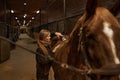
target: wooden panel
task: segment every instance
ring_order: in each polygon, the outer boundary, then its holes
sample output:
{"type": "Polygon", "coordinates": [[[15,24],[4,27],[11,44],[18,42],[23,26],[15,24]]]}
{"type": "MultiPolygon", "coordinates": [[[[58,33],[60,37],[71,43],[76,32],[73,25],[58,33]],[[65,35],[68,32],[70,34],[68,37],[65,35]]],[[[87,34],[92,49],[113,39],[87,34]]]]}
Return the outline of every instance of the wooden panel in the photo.
{"type": "Polygon", "coordinates": [[[7,26],[4,25],[6,24],[0,23],[0,36],[2,36],[6,37],[7,35],[7,26]]]}
{"type": "Polygon", "coordinates": [[[9,59],[10,57],[10,44],[7,42],[3,40],[0,40],[0,63],[9,59]]]}

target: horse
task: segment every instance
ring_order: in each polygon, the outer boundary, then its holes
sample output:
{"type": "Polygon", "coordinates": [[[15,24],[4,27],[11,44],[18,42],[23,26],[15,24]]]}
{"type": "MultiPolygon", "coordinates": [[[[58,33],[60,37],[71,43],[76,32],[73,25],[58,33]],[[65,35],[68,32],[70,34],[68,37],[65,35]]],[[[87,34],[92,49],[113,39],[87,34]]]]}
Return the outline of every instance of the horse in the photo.
{"type": "MultiPolygon", "coordinates": [[[[69,65],[73,66],[79,69],[85,70],[92,69],[90,70],[100,69],[110,65],[120,64],[120,25],[116,18],[115,18],[109,10],[103,7],[94,7],[90,12],[90,9],[86,11],[83,15],[77,22],[74,28],[70,34],[70,38],[63,42],[62,42],[58,45],[57,49],[54,50],[55,54],[55,58],[56,60],[62,62],[60,63],[65,63],[69,65]]],[[[71,70],[63,68],[55,63],[53,63],[53,68],[54,72],[55,80],[119,80],[119,74],[114,75],[110,75],[88,74],[84,74],[84,75],[78,72],[75,72],[71,70]]],[[[91,0],[89,0],[88,1],[88,2],[91,1],[91,0]]],[[[92,0],[93,1],[93,2],[96,0],[92,0]]]]}
{"type": "MultiPolygon", "coordinates": [[[[52,37],[51,40],[51,46],[53,49],[62,42],[68,39],[70,37],[68,35],[64,35],[59,38],[56,36],[52,37]]],[[[53,52],[54,52],[54,51],[53,50],[53,52]]]]}

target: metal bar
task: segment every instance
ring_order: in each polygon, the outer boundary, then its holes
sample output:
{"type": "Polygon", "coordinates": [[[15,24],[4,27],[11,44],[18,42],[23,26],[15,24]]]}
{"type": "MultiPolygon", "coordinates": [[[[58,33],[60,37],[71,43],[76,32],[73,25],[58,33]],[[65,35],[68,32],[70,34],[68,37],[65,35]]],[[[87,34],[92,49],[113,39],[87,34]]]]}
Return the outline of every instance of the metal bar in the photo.
{"type": "Polygon", "coordinates": [[[66,0],[63,0],[63,4],[64,12],[64,19],[66,16],[66,0]]]}
{"type": "Polygon", "coordinates": [[[6,19],[7,21],[6,16],[7,18],[6,13],[6,0],[4,0],[4,20],[5,24],[7,22],[6,19]]]}
{"type": "MultiPolygon", "coordinates": [[[[85,70],[77,68],[73,66],[66,64],[68,63],[63,63],[59,61],[57,61],[53,58],[49,56],[50,57],[47,57],[43,55],[38,54],[39,55],[40,56],[44,58],[46,58],[53,61],[53,62],[57,64],[62,68],[68,69],[72,71],[76,72],[82,75],[90,74],[94,74],[105,75],[116,75],[120,74],[120,64],[114,64],[114,66],[108,66],[104,68],[100,69],[89,70],[85,70]],[[108,67],[108,71],[107,69],[108,67]]],[[[7,41],[25,50],[33,54],[36,54],[37,53],[20,45],[19,45],[8,39],[1,36],[0,35],[0,39],[7,41]]]]}
{"type": "Polygon", "coordinates": [[[46,12],[47,24],[48,22],[48,6],[49,8],[48,4],[48,0],[46,0],[46,12]]]}
{"type": "Polygon", "coordinates": [[[24,46],[19,45],[12,41],[8,39],[1,36],[0,35],[0,39],[4,40],[17,46],[25,50],[34,54],[35,54],[37,53],[33,51],[23,47],[24,46]]]}
{"type": "MultiPolygon", "coordinates": [[[[39,27],[49,24],[57,22],[64,21],[64,19],[74,18],[75,17],[80,16],[84,13],[82,11],[81,13],[74,15],[63,18],[50,22],[46,23],[48,24],[43,24],[40,26],[39,27]]],[[[37,27],[36,26],[36,28],[37,28],[37,27]]]]}
{"type": "Polygon", "coordinates": [[[40,11],[40,15],[39,13],[40,17],[40,26],[41,24],[41,8],[40,11]]]}
{"type": "Polygon", "coordinates": [[[65,33],[67,29],[66,24],[66,0],[63,0],[63,4],[64,12],[64,31],[65,33]]]}

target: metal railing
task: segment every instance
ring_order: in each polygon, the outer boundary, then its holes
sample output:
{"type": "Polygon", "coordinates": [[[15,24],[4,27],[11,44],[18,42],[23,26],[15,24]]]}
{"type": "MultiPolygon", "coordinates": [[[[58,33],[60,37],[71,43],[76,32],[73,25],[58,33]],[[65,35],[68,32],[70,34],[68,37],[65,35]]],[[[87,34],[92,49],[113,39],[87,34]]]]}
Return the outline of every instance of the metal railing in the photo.
{"type": "Polygon", "coordinates": [[[35,29],[33,30],[39,32],[42,28],[49,29],[51,31],[57,31],[63,33],[67,32],[66,33],[72,32],[71,31],[73,28],[76,22],[80,17],[83,13],[84,11],[84,9],[82,9],[81,12],[74,15],[68,16],[64,18],[58,19],[54,21],[48,22],[47,24],[43,24],[37,27],[31,29],[35,29]],[[74,21],[70,21],[74,19],[76,21],[72,22],[74,21]],[[66,24],[68,23],[71,25],[66,24]],[[64,25],[65,24],[67,25],[64,25]]]}
{"type": "MultiPolygon", "coordinates": [[[[57,64],[62,68],[69,69],[70,70],[78,73],[78,71],[81,75],[92,74],[106,75],[116,75],[120,74],[120,64],[117,64],[113,66],[109,66],[108,70],[106,66],[106,68],[98,69],[94,69],[90,70],[92,69],[88,70],[85,70],[77,68],[73,66],[66,64],[68,63],[63,63],[59,61],[58,61],[51,57],[47,57],[43,55],[38,54],[39,56],[44,57],[42,58],[47,58],[52,61],[54,61],[52,62],[57,64]],[[110,69],[115,68],[112,70],[110,69]]],[[[37,54],[36,52],[33,51],[22,46],[17,44],[10,40],[4,37],[0,36],[0,39],[3,40],[4,40],[19,47],[33,54],[37,54]]]]}

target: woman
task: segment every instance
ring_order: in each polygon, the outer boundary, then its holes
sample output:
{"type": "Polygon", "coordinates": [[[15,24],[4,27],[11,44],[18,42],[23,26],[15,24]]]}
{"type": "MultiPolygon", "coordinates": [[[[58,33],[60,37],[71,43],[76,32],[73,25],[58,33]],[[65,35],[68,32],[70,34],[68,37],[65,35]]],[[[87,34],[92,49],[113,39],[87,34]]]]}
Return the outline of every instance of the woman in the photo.
{"type": "MultiPolygon", "coordinates": [[[[45,55],[43,56],[49,57],[49,56],[53,57],[53,53],[50,46],[51,42],[50,40],[51,36],[49,35],[51,35],[49,31],[44,29],[42,29],[39,33],[39,40],[37,41],[38,43],[38,45],[36,57],[36,70],[37,74],[36,72],[37,80],[48,80],[49,71],[52,63],[52,61],[47,58],[42,57],[39,55],[45,55]]],[[[57,36],[59,37],[63,35],[62,34],[57,32],[53,34],[57,36]]]]}

